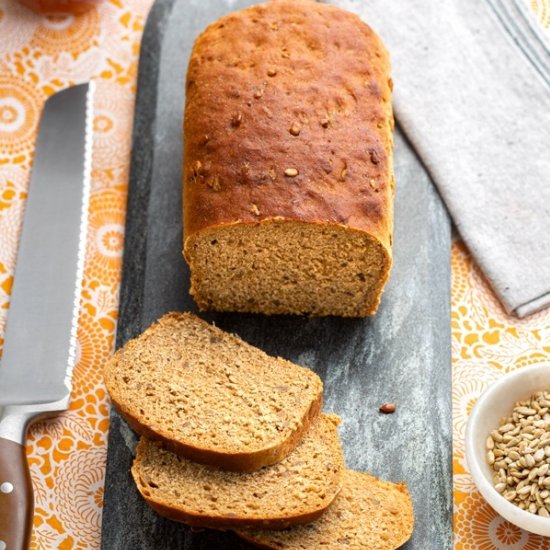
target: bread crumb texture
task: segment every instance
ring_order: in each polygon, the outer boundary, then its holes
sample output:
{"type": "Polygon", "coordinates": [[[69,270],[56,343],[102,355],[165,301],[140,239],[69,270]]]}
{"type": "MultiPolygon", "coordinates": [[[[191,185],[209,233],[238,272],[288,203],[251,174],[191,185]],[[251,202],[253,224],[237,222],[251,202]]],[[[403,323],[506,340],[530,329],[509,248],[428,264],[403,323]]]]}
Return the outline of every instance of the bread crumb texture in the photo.
{"type": "Polygon", "coordinates": [[[167,315],[115,354],[105,368],[105,381],[112,400],[133,428],[144,435],[164,441],[181,454],[199,461],[238,470],[254,469],[281,459],[296,446],[313,419],[319,414],[322,401],[322,382],[314,372],[279,358],[270,357],[260,350],[188,313],[167,315]]]}
{"type": "Polygon", "coordinates": [[[397,484],[380,480],[366,473],[346,470],[343,476],[343,488],[329,509],[317,520],[310,524],[291,528],[285,531],[256,531],[252,530],[238,531],[239,535],[262,548],[288,550],[336,549],[357,550],[394,550],[406,542],[412,534],[414,522],[412,502],[404,484],[397,484]]]}
{"type": "Polygon", "coordinates": [[[389,56],[378,36],[355,15],[326,4],[304,0],[279,0],[232,13],[209,26],[197,39],[191,55],[186,83],[184,189],[184,252],[191,269],[193,296],[202,309],[321,315],[363,316],[375,313],[391,266],[394,180],[392,164],[393,126],[389,56]]]}
{"type": "Polygon", "coordinates": [[[375,312],[380,300],[381,288],[388,275],[388,257],[382,246],[368,235],[339,226],[328,227],[321,224],[291,223],[276,221],[272,223],[250,224],[237,224],[225,227],[205,230],[190,239],[192,264],[191,293],[202,310],[238,311],[272,314],[298,313],[316,316],[336,315],[352,317],[369,315],[375,312]]]}
{"type": "Polygon", "coordinates": [[[316,519],[330,505],[340,490],[344,468],[342,452],[337,431],[337,422],[333,416],[321,415],[295,450],[279,463],[250,473],[227,472],[210,466],[201,465],[179,457],[144,438],[139,443],[132,473],[140,492],[152,507],[160,513],[172,519],[182,521],[193,526],[220,528],[251,525],[278,528],[316,519]]]}

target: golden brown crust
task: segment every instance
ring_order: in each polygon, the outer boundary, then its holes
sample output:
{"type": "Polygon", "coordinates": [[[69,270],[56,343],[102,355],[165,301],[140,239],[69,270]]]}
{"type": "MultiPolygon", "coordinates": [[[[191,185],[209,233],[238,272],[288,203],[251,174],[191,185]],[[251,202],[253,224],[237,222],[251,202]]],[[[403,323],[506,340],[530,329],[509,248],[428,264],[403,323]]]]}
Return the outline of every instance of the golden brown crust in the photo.
{"type": "Polygon", "coordinates": [[[188,513],[182,510],[173,508],[172,506],[155,501],[142,494],[144,499],[150,507],[154,509],[157,513],[171,520],[183,523],[191,527],[224,530],[243,528],[256,528],[258,529],[267,528],[275,530],[282,530],[293,526],[310,523],[321,517],[325,511],[324,509],[298,515],[282,520],[272,521],[248,519],[243,519],[238,517],[232,518],[207,518],[203,516],[188,513]]]}
{"type": "Polygon", "coordinates": [[[391,257],[393,201],[391,82],[387,52],[377,35],[356,16],[326,4],[296,0],[281,0],[252,7],[224,17],[207,28],[196,41],[189,64],[185,119],[184,206],[185,240],[202,230],[227,224],[257,222],[271,219],[336,224],[366,232],[379,240],[391,257]]]}

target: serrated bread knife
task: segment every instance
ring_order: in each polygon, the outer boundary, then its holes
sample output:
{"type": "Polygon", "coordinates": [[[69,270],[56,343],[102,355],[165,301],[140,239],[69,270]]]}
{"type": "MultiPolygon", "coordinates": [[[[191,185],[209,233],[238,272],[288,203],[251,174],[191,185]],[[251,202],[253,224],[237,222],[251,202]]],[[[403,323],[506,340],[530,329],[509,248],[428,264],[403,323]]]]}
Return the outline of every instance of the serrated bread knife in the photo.
{"type": "Polygon", "coordinates": [[[11,295],[0,368],[0,550],[25,550],[29,547],[34,506],[31,481],[25,453],[25,440],[28,425],[37,418],[66,410],[69,404],[72,371],[75,361],[77,324],[81,291],[90,189],[90,180],[93,83],[85,83],[63,90],[48,99],[42,112],[11,295]]]}

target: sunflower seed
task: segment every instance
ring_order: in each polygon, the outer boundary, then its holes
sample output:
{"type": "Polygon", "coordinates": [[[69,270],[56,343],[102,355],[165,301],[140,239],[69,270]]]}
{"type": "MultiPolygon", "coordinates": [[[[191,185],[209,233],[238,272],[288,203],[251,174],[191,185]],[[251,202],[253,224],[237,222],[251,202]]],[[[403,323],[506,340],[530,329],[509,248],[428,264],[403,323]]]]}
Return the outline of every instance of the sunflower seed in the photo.
{"type": "Polygon", "coordinates": [[[530,416],[536,414],[537,411],[535,409],[526,407],[518,407],[514,410],[519,414],[525,416],[530,416]]]}
{"type": "Polygon", "coordinates": [[[517,402],[509,416],[501,419],[499,427],[488,435],[485,442],[487,462],[492,470],[494,488],[509,501],[526,511],[546,517],[550,517],[550,391],[542,391],[532,395],[529,399],[517,402]]]}
{"type": "Polygon", "coordinates": [[[545,456],[544,449],[540,449],[535,452],[534,457],[535,462],[540,462],[545,456]]]}
{"type": "Polygon", "coordinates": [[[515,428],[514,424],[510,423],[508,423],[503,425],[497,430],[502,434],[504,434],[514,429],[515,428]]]}

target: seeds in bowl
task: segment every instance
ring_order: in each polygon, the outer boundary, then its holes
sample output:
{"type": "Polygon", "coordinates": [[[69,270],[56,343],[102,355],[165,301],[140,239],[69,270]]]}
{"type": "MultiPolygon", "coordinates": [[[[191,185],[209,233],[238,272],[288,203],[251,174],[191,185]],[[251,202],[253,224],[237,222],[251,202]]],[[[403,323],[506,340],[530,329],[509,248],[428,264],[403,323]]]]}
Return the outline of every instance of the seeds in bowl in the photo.
{"type": "Polygon", "coordinates": [[[550,391],[541,391],[533,394],[529,399],[515,403],[511,416],[501,419],[500,426],[489,435],[486,441],[486,459],[493,471],[493,482],[496,490],[510,502],[531,513],[550,518],[550,391]]]}

